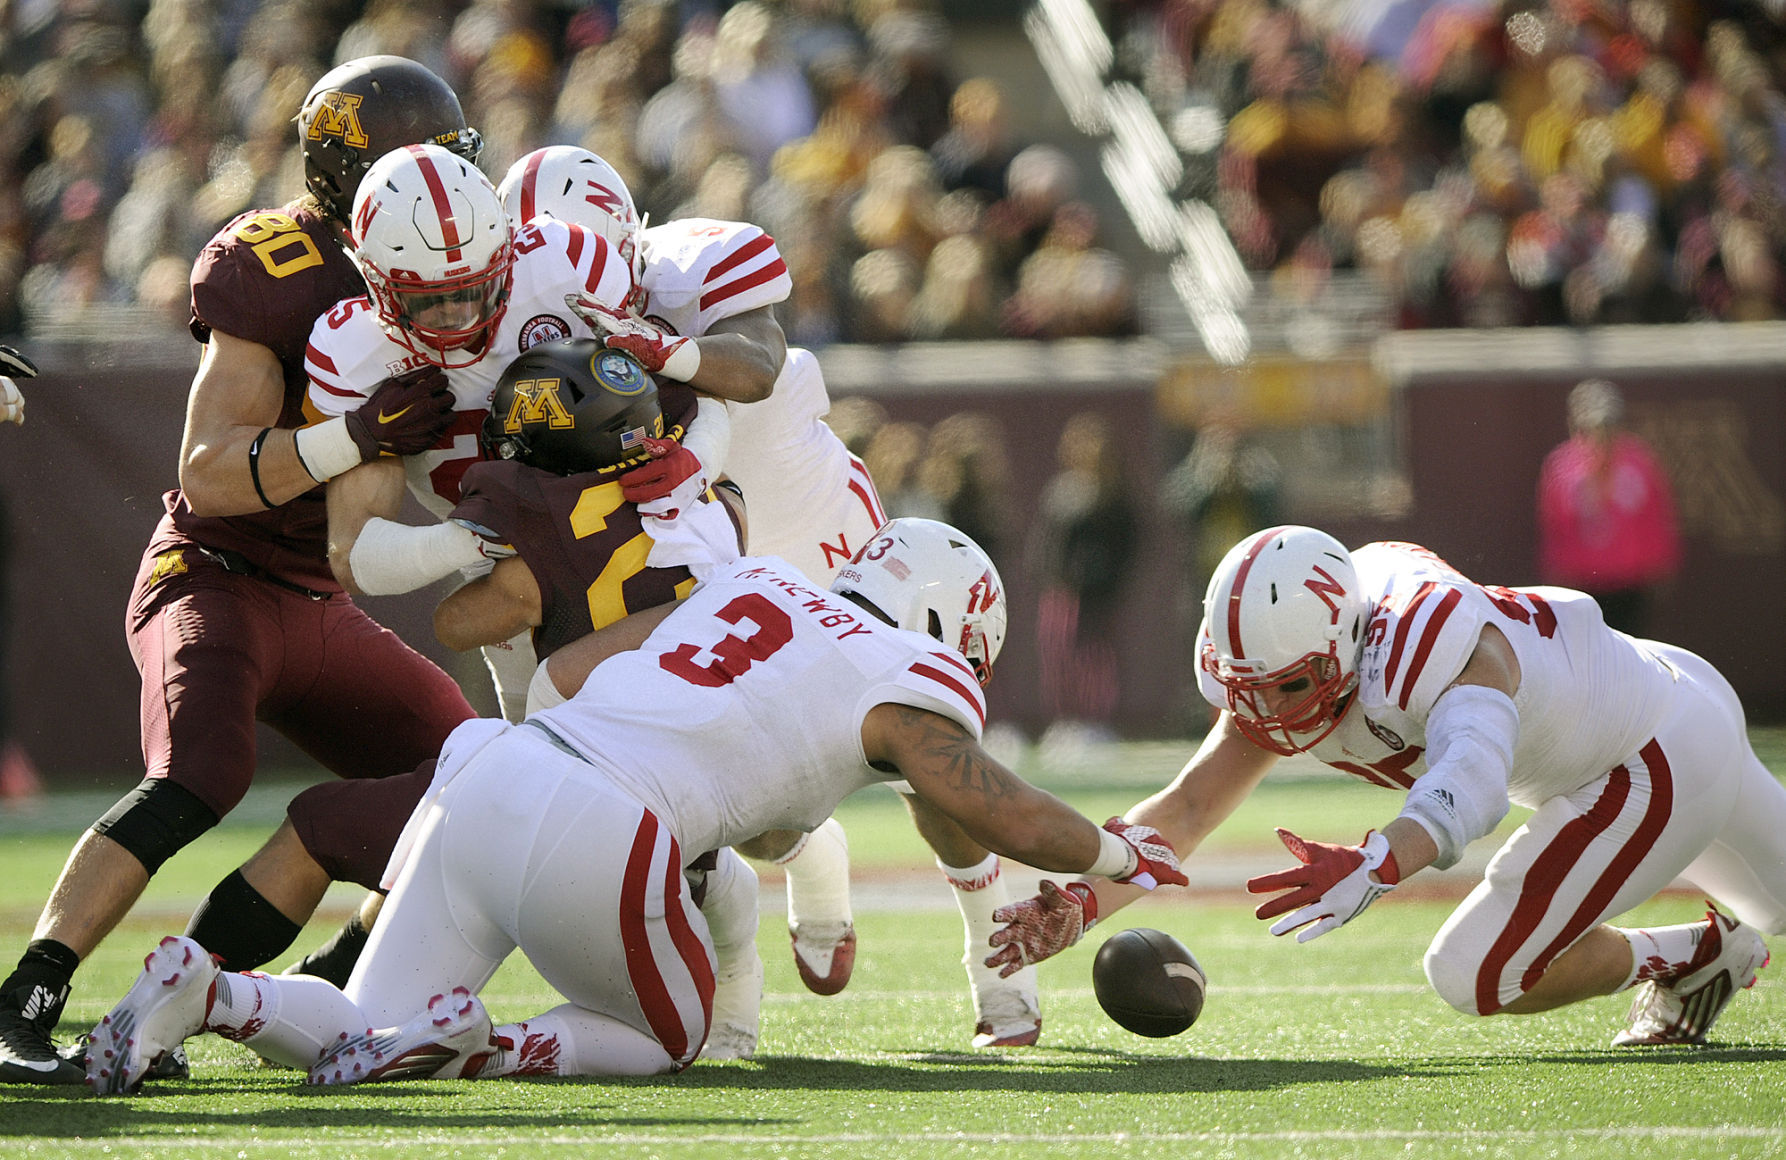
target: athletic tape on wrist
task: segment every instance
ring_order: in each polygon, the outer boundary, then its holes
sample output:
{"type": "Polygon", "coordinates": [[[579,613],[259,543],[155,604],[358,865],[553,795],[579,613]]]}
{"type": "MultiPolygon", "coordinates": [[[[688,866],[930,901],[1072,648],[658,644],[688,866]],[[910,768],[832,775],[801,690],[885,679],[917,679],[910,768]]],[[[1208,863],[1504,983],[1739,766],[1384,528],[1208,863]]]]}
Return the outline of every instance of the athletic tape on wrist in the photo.
{"type": "Polygon", "coordinates": [[[360,451],[347,428],[345,417],[337,417],[326,421],[299,429],[294,433],[294,446],[300,463],[311,476],[319,482],[324,482],[362,463],[360,451]]]}

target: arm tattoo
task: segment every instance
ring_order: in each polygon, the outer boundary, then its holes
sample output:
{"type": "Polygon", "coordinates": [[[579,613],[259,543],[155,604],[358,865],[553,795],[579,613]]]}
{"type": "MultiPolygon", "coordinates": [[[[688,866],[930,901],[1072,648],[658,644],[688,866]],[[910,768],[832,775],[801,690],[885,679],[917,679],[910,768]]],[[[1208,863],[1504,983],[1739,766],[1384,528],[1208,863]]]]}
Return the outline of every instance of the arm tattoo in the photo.
{"type": "Polygon", "coordinates": [[[1019,787],[1014,778],[988,756],[960,725],[935,713],[902,705],[893,705],[899,716],[902,736],[908,749],[934,768],[958,791],[978,794],[990,805],[1019,793],[1019,787]]]}

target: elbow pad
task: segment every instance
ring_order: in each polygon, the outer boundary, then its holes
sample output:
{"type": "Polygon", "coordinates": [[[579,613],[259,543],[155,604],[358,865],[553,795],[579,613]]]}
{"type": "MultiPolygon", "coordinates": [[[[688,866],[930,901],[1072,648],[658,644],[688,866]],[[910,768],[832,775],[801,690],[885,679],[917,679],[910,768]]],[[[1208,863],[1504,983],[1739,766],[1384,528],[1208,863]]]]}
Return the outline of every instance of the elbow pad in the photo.
{"type": "Polygon", "coordinates": [[[690,424],[680,443],[697,457],[709,482],[723,475],[731,442],[731,427],[729,410],[725,400],[702,395],[698,400],[696,417],[690,424]]]}
{"type": "Polygon", "coordinates": [[[1438,698],[1427,721],[1428,771],[1412,785],[1401,815],[1419,823],[1437,843],[1438,855],[1432,864],[1441,869],[1456,865],[1468,843],[1491,832],[1509,811],[1508,785],[1520,724],[1513,701],[1501,691],[1478,685],[1458,685],[1438,698]]]}
{"type": "Polygon", "coordinates": [[[367,595],[393,595],[411,591],[448,576],[459,569],[479,563],[486,557],[480,538],[466,527],[450,521],[430,526],[414,526],[374,517],[366,522],[349,552],[349,564],[356,586],[367,595]]]}

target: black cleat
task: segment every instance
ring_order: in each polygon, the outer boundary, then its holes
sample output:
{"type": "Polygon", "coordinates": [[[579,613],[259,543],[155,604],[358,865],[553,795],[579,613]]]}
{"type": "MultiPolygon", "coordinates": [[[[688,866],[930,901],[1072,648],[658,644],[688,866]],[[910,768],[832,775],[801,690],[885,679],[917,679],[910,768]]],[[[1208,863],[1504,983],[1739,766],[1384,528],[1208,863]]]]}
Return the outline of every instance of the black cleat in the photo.
{"type": "Polygon", "coordinates": [[[52,1016],[60,1011],[62,999],[59,995],[49,1002],[47,996],[37,994],[43,988],[34,988],[24,999],[23,1009],[8,1001],[0,1006],[0,1083],[52,1085],[71,1085],[85,1083],[84,1067],[63,1057],[58,1051],[51,1036],[46,1015],[52,1016]]]}

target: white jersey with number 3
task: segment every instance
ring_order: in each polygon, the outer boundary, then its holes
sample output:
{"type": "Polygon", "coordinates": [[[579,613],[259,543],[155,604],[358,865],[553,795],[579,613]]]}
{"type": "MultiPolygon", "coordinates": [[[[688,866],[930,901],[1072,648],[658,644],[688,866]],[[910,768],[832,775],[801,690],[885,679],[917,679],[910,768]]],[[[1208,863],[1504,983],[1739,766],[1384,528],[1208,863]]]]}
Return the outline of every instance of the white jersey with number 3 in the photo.
{"type": "Polygon", "coordinates": [[[876,771],[864,762],[860,728],[869,711],[884,701],[914,706],[953,719],[977,739],[983,727],[986,702],[964,658],[934,639],[887,625],[846,598],[817,587],[783,560],[753,556],[728,566],[703,585],[635,651],[618,654],[599,665],[573,700],[532,716],[584,755],[600,776],[643,804],[671,828],[686,859],[778,828],[811,829],[829,817],[837,803],[857,789],[898,775],[876,771]]]}
{"type": "MultiPolygon", "coordinates": [[[[487,351],[471,366],[446,370],[454,401],[454,420],[430,450],[403,459],[411,490],[428,509],[443,518],[459,500],[462,473],[480,457],[478,436],[499,376],[517,355],[545,341],[593,335],[590,326],[565,306],[565,294],[582,289],[617,309],[631,290],[631,271],[604,238],[582,227],[546,218],[516,231],[512,288],[507,310],[487,351]]],[[[344,299],[314,324],[305,358],[310,382],[305,411],[313,418],[328,418],[359,409],[387,377],[427,364],[385,331],[368,297],[344,299]]]]}
{"type": "MultiPolygon", "coordinates": [[[[866,469],[823,421],[831,405],[816,357],[809,351],[790,347],[770,398],[756,403],[729,405],[732,447],[722,470],[742,487],[747,504],[750,553],[785,558],[816,582],[826,585],[887,517],[866,469]]],[[[644,314],[680,334],[700,337],[724,319],[786,299],[792,282],[772,238],[750,224],[695,218],[675,221],[642,232],[644,314]]]]}

